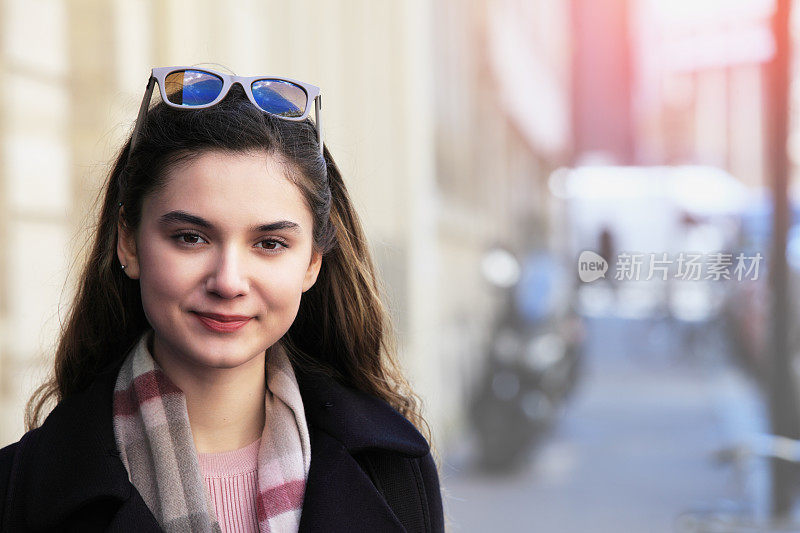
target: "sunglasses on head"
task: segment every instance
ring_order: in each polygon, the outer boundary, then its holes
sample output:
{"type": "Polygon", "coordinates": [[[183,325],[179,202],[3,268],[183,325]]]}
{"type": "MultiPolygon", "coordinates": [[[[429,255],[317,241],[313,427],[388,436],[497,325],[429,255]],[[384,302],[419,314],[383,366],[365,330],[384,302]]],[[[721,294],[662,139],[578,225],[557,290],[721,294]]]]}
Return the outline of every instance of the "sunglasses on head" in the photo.
{"type": "Polygon", "coordinates": [[[168,106],[180,109],[198,109],[210,107],[222,101],[232,86],[238,83],[254,105],[263,111],[279,118],[292,121],[302,121],[308,117],[312,100],[314,105],[318,144],[322,153],[323,147],[321,127],[321,93],[318,87],[292,79],[272,76],[238,76],[217,72],[210,69],[176,66],[153,68],[144,95],[132,136],[128,158],[133,151],[137,138],[139,128],[148,110],[154,83],[158,83],[162,100],[168,106]]]}

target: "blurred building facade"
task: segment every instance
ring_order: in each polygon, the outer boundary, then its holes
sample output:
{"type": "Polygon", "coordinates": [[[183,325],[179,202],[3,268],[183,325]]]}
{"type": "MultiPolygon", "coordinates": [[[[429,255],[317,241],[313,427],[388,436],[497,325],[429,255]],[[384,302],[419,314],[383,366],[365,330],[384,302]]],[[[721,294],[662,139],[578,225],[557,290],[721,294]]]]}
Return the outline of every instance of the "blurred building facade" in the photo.
{"type": "Polygon", "coordinates": [[[594,162],[617,164],[633,164],[636,140],[634,133],[633,107],[631,103],[634,69],[630,38],[631,16],[631,0],[570,0],[574,40],[574,51],[572,55],[572,121],[574,136],[573,165],[594,162]]]}
{"type": "Polygon", "coordinates": [[[553,169],[568,162],[571,149],[570,104],[569,98],[571,45],[569,4],[565,2],[509,0],[435,1],[435,54],[436,115],[435,132],[438,206],[436,210],[441,262],[438,286],[441,323],[437,359],[450,379],[439,392],[439,402],[450,416],[442,422],[446,431],[464,427],[464,401],[481,370],[500,299],[479,272],[480,259],[491,245],[501,244],[519,253],[547,246],[554,233],[550,225],[551,216],[547,179],[553,169]]]}
{"type": "Polygon", "coordinates": [[[774,53],[774,42],[771,34],[770,19],[774,11],[774,0],[744,0],[733,3],[713,0],[661,2],[654,0],[640,0],[630,5],[631,21],[630,29],[631,55],[635,68],[631,104],[634,108],[636,140],[635,162],[642,164],[706,164],[723,168],[749,186],[767,186],[765,163],[765,108],[766,99],[765,66],[774,53]]]}

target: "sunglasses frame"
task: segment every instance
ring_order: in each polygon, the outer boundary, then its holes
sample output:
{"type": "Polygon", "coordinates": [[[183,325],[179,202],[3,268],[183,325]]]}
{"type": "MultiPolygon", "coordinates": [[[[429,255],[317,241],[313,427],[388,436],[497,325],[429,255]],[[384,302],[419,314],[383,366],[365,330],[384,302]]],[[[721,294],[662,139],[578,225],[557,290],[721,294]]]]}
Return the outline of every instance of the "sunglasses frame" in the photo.
{"type": "Polygon", "coordinates": [[[243,89],[251,103],[263,112],[284,120],[295,121],[304,121],[309,115],[311,106],[309,102],[314,101],[315,119],[315,124],[317,131],[317,139],[320,149],[320,154],[324,152],[321,123],[322,96],[320,88],[313,85],[289,78],[274,76],[238,76],[219,72],[205,68],[185,66],[155,67],[151,72],[133,131],[129,151],[128,160],[135,146],[140,126],[143,122],[149,107],[155,83],[158,84],[162,101],[168,106],[179,109],[187,110],[208,108],[215,105],[225,98],[231,87],[238,83],[243,89]],[[187,70],[205,72],[218,77],[224,82],[219,95],[212,101],[206,104],[191,106],[186,106],[170,102],[167,96],[165,86],[166,78],[169,74],[187,70]],[[271,80],[291,83],[303,89],[307,97],[307,101],[302,116],[298,117],[288,117],[264,111],[258,104],[253,96],[251,87],[254,81],[271,80]]]}

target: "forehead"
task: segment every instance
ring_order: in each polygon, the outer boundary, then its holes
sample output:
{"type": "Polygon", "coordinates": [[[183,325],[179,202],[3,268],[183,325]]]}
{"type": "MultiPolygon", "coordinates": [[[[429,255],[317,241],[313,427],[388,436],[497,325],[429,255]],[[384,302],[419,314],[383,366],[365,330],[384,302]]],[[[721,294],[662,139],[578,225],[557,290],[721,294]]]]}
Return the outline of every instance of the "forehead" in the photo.
{"type": "Polygon", "coordinates": [[[233,230],[270,220],[291,220],[303,226],[310,225],[313,218],[300,189],[289,178],[287,166],[274,157],[261,152],[229,153],[209,151],[176,166],[167,173],[165,186],[146,199],[143,206],[143,218],[155,219],[165,212],[176,210],[182,210],[193,213],[213,222],[217,226],[233,230]]]}

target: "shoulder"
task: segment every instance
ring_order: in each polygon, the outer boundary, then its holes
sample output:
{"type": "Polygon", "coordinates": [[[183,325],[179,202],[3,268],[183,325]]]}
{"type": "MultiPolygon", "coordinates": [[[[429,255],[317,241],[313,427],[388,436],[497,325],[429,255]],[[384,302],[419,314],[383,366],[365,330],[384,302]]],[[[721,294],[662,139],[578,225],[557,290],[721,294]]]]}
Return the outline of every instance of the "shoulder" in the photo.
{"type": "MultiPolygon", "coordinates": [[[[2,512],[4,509],[4,504],[11,480],[12,467],[19,445],[19,441],[0,449],[0,517],[2,517],[2,512]]],[[[0,519],[0,523],[2,523],[2,519],[0,519]]]]}
{"type": "MultiPolygon", "coordinates": [[[[0,484],[7,480],[11,472],[11,465],[19,445],[19,441],[18,441],[0,449],[0,484]]],[[[0,485],[0,491],[5,486],[0,485]]]]}
{"type": "Polygon", "coordinates": [[[418,483],[421,491],[425,499],[425,503],[430,521],[428,525],[430,531],[444,531],[444,516],[440,485],[437,466],[432,453],[429,451],[425,456],[416,459],[419,468],[418,472],[419,476],[418,483]]]}
{"type": "MultiPolygon", "coordinates": [[[[68,464],[72,461],[64,457],[69,446],[57,444],[58,437],[69,417],[71,401],[62,401],[57,405],[40,426],[24,433],[19,440],[0,449],[0,531],[28,530],[30,525],[27,516],[37,495],[44,492],[57,483],[59,464],[68,464]]],[[[74,412],[73,417],[77,419],[78,413],[74,412]]]]}
{"type": "MultiPolygon", "coordinates": [[[[9,482],[18,472],[24,456],[30,453],[31,448],[38,439],[42,430],[39,428],[34,428],[23,435],[19,440],[0,449],[0,493],[4,493],[7,491],[9,482]]],[[[3,500],[0,500],[1,505],[3,500]]]]}
{"type": "Polygon", "coordinates": [[[440,485],[437,466],[430,450],[426,455],[418,459],[421,481],[425,494],[430,513],[432,531],[444,531],[444,516],[440,485]]]}
{"type": "Polygon", "coordinates": [[[16,520],[17,512],[14,496],[25,488],[21,486],[22,480],[21,474],[24,456],[30,449],[30,440],[36,438],[40,432],[39,429],[33,429],[24,434],[21,439],[0,449],[0,531],[12,531],[11,522],[16,520]]]}
{"type": "Polygon", "coordinates": [[[0,530],[45,529],[58,527],[77,509],[89,502],[98,501],[110,502],[127,498],[131,490],[124,467],[117,456],[111,417],[113,386],[105,379],[96,379],[89,388],[61,400],[38,428],[25,433],[19,441],[0,450],[0,516],[3,520],[0,530]]]}
{"type": "Polygon", "coordinates": [[[19,443],[17,442],[0,449],[0,531],[7,530],[4,517],[5,513],[5,501],[12,481],[11,476],[12,467],[19,443]]]}

